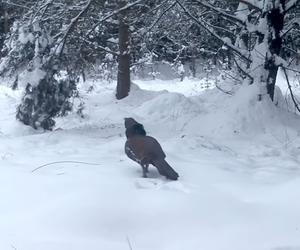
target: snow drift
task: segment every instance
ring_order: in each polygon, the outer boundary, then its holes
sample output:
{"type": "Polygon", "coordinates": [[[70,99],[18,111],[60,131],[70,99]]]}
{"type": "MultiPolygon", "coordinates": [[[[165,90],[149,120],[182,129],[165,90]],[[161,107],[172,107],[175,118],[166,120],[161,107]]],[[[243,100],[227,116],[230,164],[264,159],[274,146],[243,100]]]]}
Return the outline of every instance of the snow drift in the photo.
{"type": "Polygon", "coordinates": [[[117,102],[114,97],[114,85],[97,84],[92,92],[85,91],[89,86],[82,87],[82,97],[85,101],[84,117],[78,116],[75,112],[66,117],[57,118],[56,132],[35,131],[15,121],[15,108],[21,92],[14,92],[2,86],[0,90],[0,107],[2,114],[0,125],[0,169],[0,195],[1,199],[0,214],[0,248],[4,250],[16,249],[29,250],[70,250],[95,249],[118,250],[130,248],[144,250],[150,249],[163,250],[201,249],[212,250],[298,250],[300,246],[299,228],[300,190],[299,166],[300,158],[299,118],[272,105],[267,101],[257,102],[256,86],[244,86],[232,97],[215,89],[203,91],[197,95],[192,94],[193,85],[185,84],[190,89],[181,94],[181,88],[176,92],[142,90],[136,86],[128,98],[117,102]],[[140,167],[126,157],[123,146],[125,142],[123,118],[131,116],[145,125],[146,131],[160,141],[170,163],[180,173],[180,181],[170,182],[159,176],[154,168],[150,168],[149,179],[142,179],[140,167]],[[71,161],[46,166],[32,173],[37,166],[56,161],[71,161]]]}

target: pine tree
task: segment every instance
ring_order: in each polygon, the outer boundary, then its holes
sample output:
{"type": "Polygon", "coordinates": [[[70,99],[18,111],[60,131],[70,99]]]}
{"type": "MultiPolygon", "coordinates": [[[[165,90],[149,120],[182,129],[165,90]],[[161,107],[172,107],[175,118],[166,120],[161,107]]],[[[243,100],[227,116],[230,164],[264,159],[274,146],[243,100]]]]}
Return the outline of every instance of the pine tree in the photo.
{"type": "MultiPolygon", "coordinates": [[[[75,77],[67,70],[65,58],[62,53],[62,40],[53,38],[61,31],[56,29],[61,25],[56,23],[55,16],[51,16],[57,8],[49,1],[41,1],[31,9],[22,19],[15,21],[10,38],[6,42],[7,56],[1,61],[0,73],[3,75],[15,75],[17,79],[21,78],[26,87],[24,95],[21,103],[18,107],[16,116],[18,120],[36,129],[41,128],[51,130],[55,124],[53,118],[58,115],[62,115],[71,109],[71,104],[69,98],[76,93],[75,77]],[[62,78],[61,73],[64,69],[67,73],[67,77],[62,78]]],[[[14,87],[18,87],[16,82],[14,87]]]]}

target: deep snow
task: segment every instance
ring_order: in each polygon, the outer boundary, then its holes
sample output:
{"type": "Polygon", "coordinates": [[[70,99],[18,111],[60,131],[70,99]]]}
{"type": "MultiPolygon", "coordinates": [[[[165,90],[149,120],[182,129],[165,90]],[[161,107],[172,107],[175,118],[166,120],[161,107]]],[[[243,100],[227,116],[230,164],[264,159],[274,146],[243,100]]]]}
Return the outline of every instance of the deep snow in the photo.
{"type": "Polygon", "coordinates": [[[0,128],[0,236],[0,250],[75,250],[92,249],[115,250],[127,249],[140,250],[226,250],[300,250],[300,118],[272,105],[267,101],[257,102],[255,98],[257,90],[255,86],[242,87],[235,96],[228,96],[216,89],[204,90],[195,79],[182,82],[164,81],[135,81],[142,89],[134,85],[130,97],[117,102],[114,97],[114,84],[87,83],[81,85],[81,92],[85,101],[84,119],[74,113],[57,120],[56,130],[52,132],[35,131],[18,123],[14,118],[16,106],[22,93],[12,91],[4,86],[0,86],[0,107],[1,111],[0,128]],[[125,156],[123,149],[125,140],[123,118],[131,116],[143,123],[147,132],[158,139],[167,155],[167,160],[181,176],[178,182],[167,181],[158,175],[156,169],[150,168],[150,178],[143,180],[140,167],[125,156]],[[50,165],[33,172],[37,166],[56,161],[79,161],[95,164],[65,163],[50,165]],[[95,85],[93,92],[87,92],[91,84],[95,85]]]}

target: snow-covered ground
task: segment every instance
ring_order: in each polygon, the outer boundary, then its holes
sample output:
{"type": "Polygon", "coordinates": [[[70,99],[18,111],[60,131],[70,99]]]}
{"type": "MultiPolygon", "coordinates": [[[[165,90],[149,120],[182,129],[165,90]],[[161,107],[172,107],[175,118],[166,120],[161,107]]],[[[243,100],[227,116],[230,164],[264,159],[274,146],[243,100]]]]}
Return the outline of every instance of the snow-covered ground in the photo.
{"type": "Polygon", "coordinates": [[[300,119],[294,115],[274,106],[267,101],[257,102],[255,98],[257,89],[253,86],[241,88],[234,97],[215,89],[206,90],[199,88],[196,81],[188,80],[183,82],[169,81],[150,82],[135,81],[141,88],[134,85],[130,97],[117,102],[114,97],[114,84],[94,83],[94,91],[88,93],[89,82],[81,87],[86,106],[84,111],[85,119],[73,114],[57,120],[56,130],[52,132],[35,131],[18,123],[13,117],[21,93],[0,86],[0,245],[0,250],[85,250],[89,249],[114,250],[266,250],[300,250],[300,119]],[[158,139],[167,155],[168,162],[180,175],[179,181],[168,181],[161,177],[154,168],[150,168],[150,178],[142,179],[141,167],[127,158],[123,151],[125,141],[123,117],[133,117],[144,125],[147,132],[158,139]],[[58,161],[77,161],[82,163],[62,162],[33,170],[45,164],[58,161]]]}

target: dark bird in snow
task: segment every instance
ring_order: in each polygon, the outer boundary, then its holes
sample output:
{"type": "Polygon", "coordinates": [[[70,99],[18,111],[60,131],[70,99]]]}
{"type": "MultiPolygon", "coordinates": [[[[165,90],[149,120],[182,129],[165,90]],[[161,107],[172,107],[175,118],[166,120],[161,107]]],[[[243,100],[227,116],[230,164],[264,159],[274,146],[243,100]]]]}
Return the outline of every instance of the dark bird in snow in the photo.
{"type": "Polygon", "coordinates": [[[147,178],[148,168],[150,163],[155,166],[160,174],[168,179],[177,180],[179,176],[177,172],[165,161],[166,156],[157,140],[151,136],[147,136],[143,125],[139,123],[132,118],[125,118],[125,132],[127,139],[125,146],[125,152],[128,157],[134,161],[141,165],[143,172],[143,177],[147,178]]]}

